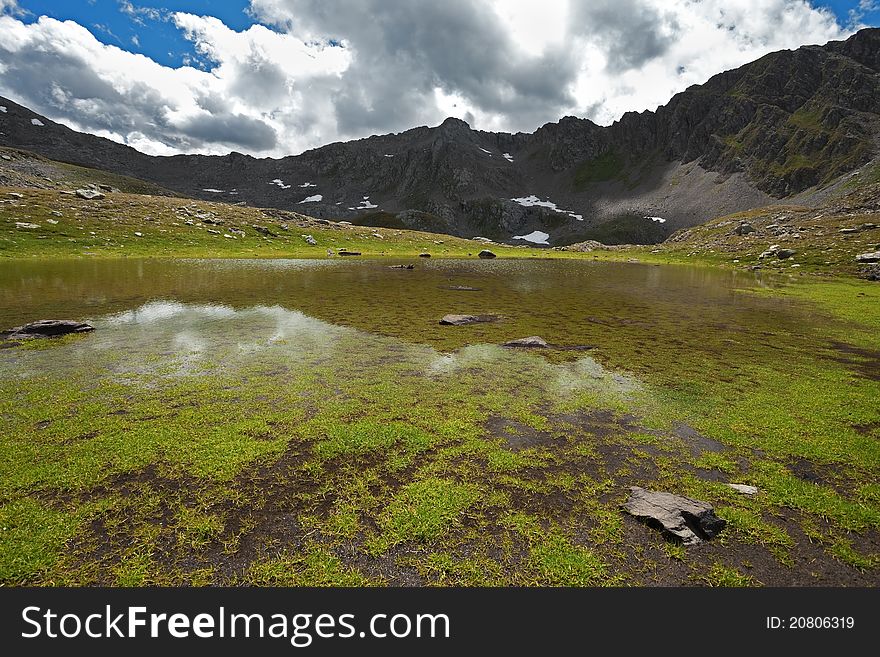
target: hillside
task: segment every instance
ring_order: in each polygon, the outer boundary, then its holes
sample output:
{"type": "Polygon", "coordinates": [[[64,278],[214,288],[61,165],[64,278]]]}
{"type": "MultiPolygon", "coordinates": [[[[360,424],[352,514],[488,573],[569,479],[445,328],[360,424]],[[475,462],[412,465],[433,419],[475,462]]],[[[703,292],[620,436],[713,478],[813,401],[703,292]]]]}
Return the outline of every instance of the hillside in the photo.
{"type": "Polygon", "coordinates": [[[247,155],[152,157],[106,139],[75,132],[9,100],[0,99],[0,143],[58,160],[138,178],[192,197],[309,212],[312,216],[514,242],[516,236],[562,244],[597,238],[610,242],[659,242],[677,230],[723,215],[769,205],[782,199],[813,206],[817,191],[839,183],[840,179],[877,157],[880,121],[880,29],[864,29],[846,41],[777,52],[680,93],[655,112],[629,113],[608,128],[568,116],[531,134],[483,133],[454,118],[438,126],[332,144],[291,157],[258,159],[247,155]]]}

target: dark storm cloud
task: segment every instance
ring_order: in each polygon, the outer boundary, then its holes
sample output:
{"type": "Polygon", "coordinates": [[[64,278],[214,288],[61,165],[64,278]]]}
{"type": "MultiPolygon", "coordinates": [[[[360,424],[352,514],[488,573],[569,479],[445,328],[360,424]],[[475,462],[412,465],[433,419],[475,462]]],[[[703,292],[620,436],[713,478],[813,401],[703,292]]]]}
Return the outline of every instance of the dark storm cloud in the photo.
{"type": "Polygon", "coordinates": [[[219,143],[239,146],[247,150],[256,151],[267,151],[275,147],[277,140],[277,135],[273,128],[262,121],[240,114],[228,114],[214,115],[206,113],[186,120],[178,126],[180,132],[196,143],[219,143]]]}
{"type": "Polygon", "coordinates": [[[578,73],[578,57],[563,45],[565,35],[559,34],[559,44],[536,57],[524,55],[489,4],[475,0],[448,0],[441,2],[402,0],[354,0],[330,3],[320,0],[293,0],[254,4],[259,17],[269,20],[283,15],[293,18],[286,26],[298,33],[308,32],[343,41],[354,53],[353,65],[343,74],[344,83],[334,98],[341,133],[371,129],[380,131],[399,129],[418,123],[437,86],[450,94],[461,95],[483,112],[507,115],[512,123],[533,126],[535,121],[557,119],[559,109],[575,104],[569,88],[578,73]]]}
{"type": "Polygon", "coordinates": [[[584,36],[594,43],[600,44],[607,58],[607,67],[613,73],[641,67],[649,61],[665,54],[676,38],[677,28],[675,21],[663,16],[658,10],[639,0],[592,0],[588,2],[573,2],[570,20],[572,33],[584,36]]]}

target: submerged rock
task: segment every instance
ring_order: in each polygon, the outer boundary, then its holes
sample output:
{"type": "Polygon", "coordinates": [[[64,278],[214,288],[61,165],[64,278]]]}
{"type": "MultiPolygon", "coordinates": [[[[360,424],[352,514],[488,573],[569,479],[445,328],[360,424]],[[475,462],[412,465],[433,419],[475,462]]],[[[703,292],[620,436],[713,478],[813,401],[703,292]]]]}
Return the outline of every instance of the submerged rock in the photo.
{"type": "Polygon", "coordinates": [[[478,255],[480,259],[493,259],[497,257],[492,251],[485,249],[480,251],[478,255]]]}
{"type": "Polygon", "coordinates": [[[88,324],[70,320],[41,320],[16,327],[0,333],[0,337],[10,340],[38,338],[52,337],[56,337],[73,333],[81,333],[93,331],[95,328],[88,324]]]}
{"type": "Polygon", "coordinates": [[[458,326],[479,323],[484,323],[497,321],[499,318],[493,315],[470,315],[448,314],[443,317],[439,323],[442,325],[449,325],[458,326]]]}
{"type": "Polygon", "coordinates": [[[105,198],[105,194],[96,190],[92,189],[83,188],[75,190],[75,195],[81,199],[90,200],[99,200],[105,198]]]}
{"type": "Polygon", "coordinates": [[[507,347],[524,348],[547,348],[549,345],[544,339],[538,336],[530,336],[528,337],[514,340],[503,343],[503,346],[507,347]]]}
{"type": "Polygon", "coordinates": [[[628,513],[650,525],[659,526],[663,532],[687,545],[693,545],[715,537],[725,526],[727,522],[716,516],[713,507],[705,502],[664,492],[649,491],[633,485],[629,499],[622,507],[628,513]]]}

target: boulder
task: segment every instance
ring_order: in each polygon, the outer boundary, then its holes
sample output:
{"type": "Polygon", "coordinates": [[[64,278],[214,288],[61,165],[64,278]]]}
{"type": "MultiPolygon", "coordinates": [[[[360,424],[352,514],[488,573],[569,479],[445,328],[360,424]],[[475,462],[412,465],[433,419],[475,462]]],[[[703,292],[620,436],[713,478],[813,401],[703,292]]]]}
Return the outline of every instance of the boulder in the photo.
{"type": "Polygon", "coordinates": [[[748,234],[753,233],[757,230],[752,225],[746,222],[743,222],[737,226],[737,227],[734,231],[736,235],[744,236],[748,234]]]}
{"type": "Polygon", "coordinates": [[[497,257],[492,251],[485,249],[480,251],[478,255],[480,259],[493,259],[497,257]]]}
{"type": "Polygon", "coordinates": [[[253,230],[254,230],[259,234],[268,237],[275,237],[278,236],[268,228],[264,226],[256,225],[252,225],[253,230]]]}
{"type": "Polygon", "coordinates": [[[421,253],[419,255],[420,258],[430,258],[432,254],[425,252],[421,253]]]}
{"type": "Polygon", "coordinates": [[[856,260],[861,263],[871,263],[880,262],[880,251],[876,251],[874,252],[864,253],[856,256],[856,260]]]}
{"type": "Polygon", "coordinates": [[[544,339],[538,336],[530,336],[528,337],[514,340],[503,343],[503,346],[507,347],[524,348],[547,348],[549,345],[544,339]]]}
{"type": "Polygon", "coordinates": [[[793,257],[797,252],[793,249],[778,249],[776,253],[777,258],[781,260],[787,259],[793,257]]]}
{"type": "Polygon", "coordinates": [[[622,507],[625,511],[640,520],[659,528],[667,535],[687,545],[698,544],[715,536],[725,527],[726,522],[715,515],[713,507],[705,502],[665,492],[649,491],[639,487],[633,486],[628,500],[622,507]]]}
{"type": "Polygon", "coordinates": [[[105,198],[105,194],[99,191],[94,189],[83,188],[75,190],[75,195],[79,198],[87,200],[99,200],[105,198]]]}
{"type": "Polygon", "coordinates": [[[470,315],[448,314],[443,317],[439,323],[442,325],[448,325],[459,326],[477,323],[484,323],[497,321],[499,317],[492,315],[470,315]]]}
{"type": "Polygon", "coordinates": [[[75,333],[81,333],[93,331],[95,328],[88,324],[70,320],[40,320],[38,321],[19,326],[0,333],[0,337],[11,340],[37,338],[55,337],[75,333]]]}
{"type": "Polygon", "coordinates": [[[317,240],[311,235],[309,234],[307,235],[303,235],[301,236],[307,244],[314,246],[318,244],[317,240]]]}

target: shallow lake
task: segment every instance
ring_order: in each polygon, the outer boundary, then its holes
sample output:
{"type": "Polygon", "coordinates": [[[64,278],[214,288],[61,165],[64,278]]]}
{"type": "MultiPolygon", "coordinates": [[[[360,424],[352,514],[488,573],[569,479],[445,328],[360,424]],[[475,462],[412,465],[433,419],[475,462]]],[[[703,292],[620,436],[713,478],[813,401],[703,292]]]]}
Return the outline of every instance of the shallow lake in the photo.
{"type": "Polygon", "coordinates": [[[768,293],[769,287],[794,283],[710,268],[566,260],[419,260],[411,271],[384,260],[106,260],[0,262],[0,328],[51,318],[90,321],[95,332],[0,349],[0,523],[0,583],[139,584],[434,584],[801,583],[874,583],[877,571],[866,571],[880,519],[876,474],[879,466],[877,352],[865,348],[867,327],[857,327],[861,348],[841,343],[851,326],[810,303],[768,293]],[[632,484],[710,500],[729,524],[720,547],[684,553],[669,547],[649,528],[622,519],[619,508],[632,484]],[[449,313],[498,316],[498,322],[442,327],[438,320],[449,313]],[[505,349],[504,341],[541,335],[554,349],[505,349]],[[727,487],[726,481],[756,485],[762,494],[752,499],[727,487]]]}

